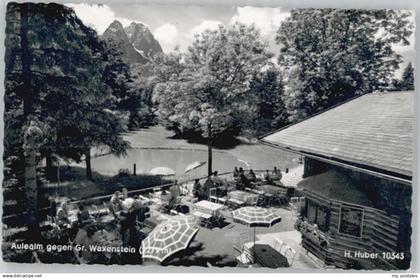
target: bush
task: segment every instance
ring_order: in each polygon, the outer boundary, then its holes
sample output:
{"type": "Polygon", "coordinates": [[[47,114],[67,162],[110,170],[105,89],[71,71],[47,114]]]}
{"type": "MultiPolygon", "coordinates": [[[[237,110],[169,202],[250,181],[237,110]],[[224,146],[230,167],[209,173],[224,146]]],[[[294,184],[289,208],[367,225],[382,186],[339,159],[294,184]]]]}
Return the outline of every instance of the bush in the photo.
{"type": "Polygon", "coordinates": [[[118,177],[126,177],[130,176],[130,172],[129,169],[125,168],[121,169],[119,169],[118,173],[118,177]]]}

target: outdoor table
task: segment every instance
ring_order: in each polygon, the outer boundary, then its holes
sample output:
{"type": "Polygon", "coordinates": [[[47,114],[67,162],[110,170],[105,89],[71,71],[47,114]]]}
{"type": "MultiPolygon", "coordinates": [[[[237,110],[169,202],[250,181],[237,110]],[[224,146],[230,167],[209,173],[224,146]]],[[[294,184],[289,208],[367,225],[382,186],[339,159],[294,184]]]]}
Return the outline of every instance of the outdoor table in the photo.
{"type": "Polygon", "coordinates": [[[267,244],[255,244],[253,248],[252,247],[252,251],[255,257],[255,261],[257,262],[264,267],[274,268],[287,267],[289,266],[288,262],[286,257],[281,254],[269,245],[267,244]]]}
{"type": "Polygon", "coordinates": [[[219,199],[215,196],[210,196],[210,200],[216,202],[217,202],[217,199],[219,199]]]}
{"type": "Polygon", "coordinates": [[[257,194],[262,195],[264,194],[264,191],[253,189],[252,192],[257,194]]]}
{"type": "Polygon", "coordinates": [[[219,210],[223,208],[223,205],[211,202],[206,200],[202,200],[194,204],[195,208],[199,211],[203,212],[207,214],[213,215],[217,214],[219,210]]]}
{"type": "Polygon", "coordinates": [[[209,219],[213,216],[212,215],[205,213],[204,213],[200,211],[195,211],[194,210],[193,215],[198,217],[201,218],[205,219],[209,219]]]}
{"type": "Polygon", "coordinates": [[[263,185],[259,187],[263,192],[273,194],[287,194],[287,190],[286,188],[282,188],[277,186],[269,185],[263,185]]]}
{"type": "Polygon", "coordinates": [[[227,201],[234,203],[238,205],[243,205],[246,203],[244,202],[243,201],[232,198],[231,198],[227,201]]]}

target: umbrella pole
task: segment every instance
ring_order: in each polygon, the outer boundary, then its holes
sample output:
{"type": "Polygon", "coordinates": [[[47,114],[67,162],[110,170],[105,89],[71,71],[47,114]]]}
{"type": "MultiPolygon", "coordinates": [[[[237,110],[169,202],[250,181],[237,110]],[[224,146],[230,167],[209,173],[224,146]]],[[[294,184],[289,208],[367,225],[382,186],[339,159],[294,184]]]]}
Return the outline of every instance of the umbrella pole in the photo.
{"type": "Polygon", "coordinates": [[[255,244],[256,230],[256,226],[254,226],[254,231],[253,246],[253,263],[255,263],[255,253],[256,255],[255,250],[255,244]]]}

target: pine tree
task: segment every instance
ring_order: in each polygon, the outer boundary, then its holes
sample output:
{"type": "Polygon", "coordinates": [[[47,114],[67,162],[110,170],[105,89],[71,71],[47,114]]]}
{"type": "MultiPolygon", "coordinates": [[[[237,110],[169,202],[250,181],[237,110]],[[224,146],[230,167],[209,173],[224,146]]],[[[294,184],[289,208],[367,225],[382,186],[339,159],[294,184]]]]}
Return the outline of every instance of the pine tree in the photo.
{"type": "Polygon", "coordinates": [[[414,69],[411,62],[409,62],[403,72],[401,81],[399,85],[399,90],[405,91],[410,90],[414,90],[414,69]]]}

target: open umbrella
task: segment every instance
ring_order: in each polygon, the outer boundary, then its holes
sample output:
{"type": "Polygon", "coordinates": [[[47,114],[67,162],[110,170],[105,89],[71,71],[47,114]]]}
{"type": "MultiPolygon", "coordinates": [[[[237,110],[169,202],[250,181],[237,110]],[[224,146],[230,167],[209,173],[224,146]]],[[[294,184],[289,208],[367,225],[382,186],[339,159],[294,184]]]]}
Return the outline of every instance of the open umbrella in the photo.
{"type": "Polygon", "coordinates": [[[207,163],[204,161],[196,161],[190,164],[185,168],[185,172],[183,173],[187,173],[195,169],[200,167],[205,164],[207,163]]]}
{"type": "Polygon", "coordinates": [[[233,211],[232,212],[233,220],[240,223],[247,225],[251,227],[254,227],[253,244],[254,256],[255,254],[255,241],[256,227],[269,227],[281,221],[281,216],[272,210],[266,208],[250,206],[245,206],[233,211]]]}
{"type": "Polygon", "coordinates": [[[182,217],[180,218],[164,222],[156,226],[154,230],[143,240],[141,248],[143,258],[150,258],[162,262],[167,258],[177,252],[186,249],[198,231],[195,220],[189,217],[182,217]]]}
{"type": "Polygon", "coordinates": [[[166,167],[155,167],[149,172],[153,175],[160,176],[171,176],[175,175],[175,171],[170,168],[166,167]]]}

